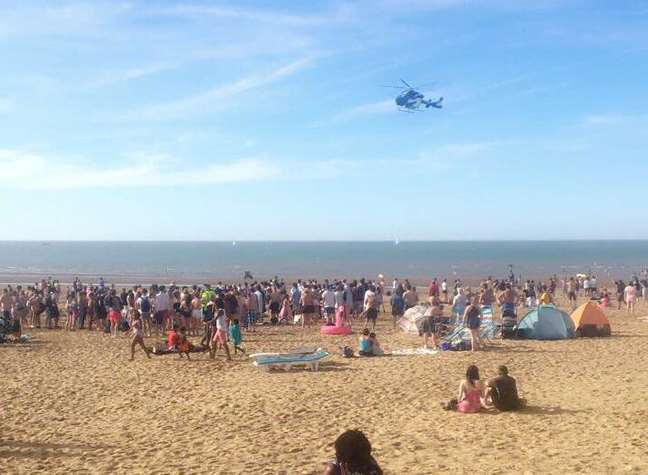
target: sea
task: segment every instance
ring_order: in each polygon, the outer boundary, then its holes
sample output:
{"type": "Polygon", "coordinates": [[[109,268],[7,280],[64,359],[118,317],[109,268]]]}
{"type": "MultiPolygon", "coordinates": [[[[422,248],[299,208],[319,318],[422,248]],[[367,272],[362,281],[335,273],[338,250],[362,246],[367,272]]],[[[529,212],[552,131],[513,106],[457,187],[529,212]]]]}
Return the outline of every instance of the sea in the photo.
{"type": "Polygon", "coordinates": [[[387,281],[396,278],[423,281],[433,278],[463,279],[508,276],[511,270],[519,278],[545,278],[551,275],[573,275],[577,273],[592,273],[601,279],[628,278],[648,267],[648,240],[604,241],[401,241],[379,242],[375,241],[273,242],[247,241],[229,242],[184,242],[14,241],[0,241],[0,282],[33,282],[38,278],[50,276],[69,282],[76,276],[87,282],[100,277],[113,282],[147,283],[169,281],[192,283],[203,283],[220,280],[241,280],[247,271],[257,280],[277,276],[281,278],[375,278],[382,274],[387,281]]]}

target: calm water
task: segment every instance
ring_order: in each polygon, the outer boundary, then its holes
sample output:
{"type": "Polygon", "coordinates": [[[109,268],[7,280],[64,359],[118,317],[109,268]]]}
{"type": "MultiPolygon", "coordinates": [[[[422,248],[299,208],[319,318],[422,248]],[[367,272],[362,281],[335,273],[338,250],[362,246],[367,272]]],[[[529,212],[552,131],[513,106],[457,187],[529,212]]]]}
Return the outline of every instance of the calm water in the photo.
{"type": "Polygon", "coordinates": [[[249,270],[256,276],[318,276],[374,277],[381,272],[387,277],[419,278],[460,276],[464,278],[508,275],[508,264],[513,264],[515,272],[527,277],[593,271],[602,278],[621,276],[625,277],[648,266],[648,241],[558,241],[442,242],[402,242],[397,245],[393,242],[237,242],[161,242],[6,242],[0,242],[0,273],[5,281],[12,276],[27,275],[95,275],[133,277],[167,277],[176,279],[198,277],[240,278],[245,270],[249,270]]]}

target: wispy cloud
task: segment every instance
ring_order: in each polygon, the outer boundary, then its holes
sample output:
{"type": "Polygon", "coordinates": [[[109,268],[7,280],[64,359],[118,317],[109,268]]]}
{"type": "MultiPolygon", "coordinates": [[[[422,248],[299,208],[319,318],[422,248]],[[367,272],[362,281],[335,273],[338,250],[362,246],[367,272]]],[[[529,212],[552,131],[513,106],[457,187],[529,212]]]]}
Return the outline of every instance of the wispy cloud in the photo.
{"type": "Polygon", "coordinates": [[[110,24],[120,16],[131,11],[131,4],[116,1],[109,3],[94,4],[88,3],[71,3],[54,6],[25,5],[29,2],[16,3],[13,5],[3,5],[0,17],[0,36],[43,36],[50,35],[71,36],[82,35],[95,36],[99,35],[102,28],[110,24]]]}
{"type": "Polygon", "coordinates": [[[146,77],[156,75],[168,71],[178,69],[183,64],[180,62],[159,62],[125,69],[108,71],[101,74],[97,80],[93,81],[90,85],[93,87],[101,87],[111,85],[117,83],[140,79],[146,77]]]}
{"type": "Polygon", "coordinates": [[[3,171],[3,179],[0,183],[0,188],[31,190],[59,190],[93,188],[160,187],[238,183],[272,179],[282,176],[284,172],[281,167],[267,160],[249,159],[189,167],[184,166],[178,161],[164,155],[141,154],[130,156],[124,163],[105,166],[89,165],[76,162],[62,161],[58,158],[24,151],[0,149],[0,167],[3,171]]]}
{"type": "Polygon", "coordinates": [[[249,8],[218,5],[218,6],[199,4],[183,4],[150,11],[152,14],[187,17],[196,19],[209,18],[220,18],[229,20],[259,22],[275,25],[309,27],[345,21],[351,17],[352,10],[351,5],[341,4],[339,8],[330,12],[312,15],[289,13],[283,11],[258,8],[249,8]]]}
{"type": "Polygon", "coordinates": [[[608,126],[633,123],[634,122],[643,122],[648,121],[648,115],[638,114],[635,115],[631,114],[593,114],[585,117],[582,121],[583,125],[596,126],[608,126]]]}
{"type": "Polygon", "coordinates": [[[266,74],[256,74],[243,78],[231,83],[218,86],[206,91],[179,99],[134,110],[126,114],[125,119],[130,120],[171,120],[202,113],[210,109],[227,107],[222,101],[232,98],[242,93],[266,86],[294,75],[312,64],[314,60],[311,56],[298,60],[275,69],[266,74]]]}

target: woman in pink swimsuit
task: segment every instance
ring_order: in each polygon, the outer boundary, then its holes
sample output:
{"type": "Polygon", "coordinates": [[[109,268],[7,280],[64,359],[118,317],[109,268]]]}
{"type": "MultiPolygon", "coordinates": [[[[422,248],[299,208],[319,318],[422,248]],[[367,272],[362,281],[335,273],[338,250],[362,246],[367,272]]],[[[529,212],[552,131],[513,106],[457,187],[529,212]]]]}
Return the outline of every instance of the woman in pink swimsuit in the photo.
{"type": "Polygon", "coordinates": [[[459,391],[459,395],[457,399],[452,399],[448,404],[442,404],[442,407],[447,410],[456,409],[460,412],[465,413],[476,413],[481,410],[485,393],[485,388],[483,384],[480,380],[479,371],[476,365],[472,365],[468,367],[465,380],[460,383],[459,391]]]}

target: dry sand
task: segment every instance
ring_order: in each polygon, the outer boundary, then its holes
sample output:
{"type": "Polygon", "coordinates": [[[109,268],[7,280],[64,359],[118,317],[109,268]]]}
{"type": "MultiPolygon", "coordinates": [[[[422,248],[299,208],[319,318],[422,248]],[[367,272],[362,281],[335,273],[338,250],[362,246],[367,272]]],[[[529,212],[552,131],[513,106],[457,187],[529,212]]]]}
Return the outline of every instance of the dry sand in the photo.
{"type": "MultiPolygon", "coordinates": [[[[34,342],[26,346],[1,346],[2,376],[0,383],[0,473],[155,473],[304,474],[321,473],[323,462],[332,457],[331,442],[346,428],[361,428],[371,439],[376,457],[389,474],[470,473],[648,473],[648,401],[645,393],[648,386],[648,323],[614,310],[609,312],[614,331],[611,338],[549,342],[529,341],[495,341],[486,351],[475,354],[450,352],[431,356],[408,356],[345,360],[337,355],[336,345],[346,343],[358,347],[355,338],[322,338],[314,328],[303,337],[296,328],[263,328],[255,334],[245,334],[245,345],[250,352],[284,350],[306,344],[324,345],[336,353],[317,373],[300,370],[267,373],[257,369],[243,356],[228,364],[221,355],[215,362],[199,354],[190,363],[171,355],[147,360],[141,351],[134,362],[128,363],[128,339],[81,331],[33,331],[34,342]],[[482,369],[482,377],[492,377],[498,364],[508,364],[531,407],[520,413],[466,415],[442,411],[438,402],[454,396],[466,366],[474,362],[482,369]]],[[[384,345],[392,349],[420,346],[420,339],[393,331],[384,314],[378,333],[384,345]]],[[[640,304],[637,316],[648,314],[648,306],[640,304]]]]}

